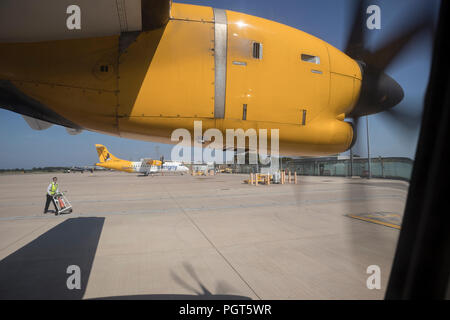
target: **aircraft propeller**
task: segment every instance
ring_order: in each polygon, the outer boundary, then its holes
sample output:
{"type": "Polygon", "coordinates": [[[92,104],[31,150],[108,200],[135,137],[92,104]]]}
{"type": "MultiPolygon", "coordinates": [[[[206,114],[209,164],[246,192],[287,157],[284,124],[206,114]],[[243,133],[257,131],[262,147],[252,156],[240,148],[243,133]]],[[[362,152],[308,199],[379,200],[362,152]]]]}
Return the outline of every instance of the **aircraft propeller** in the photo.
{"type": "MultiPolygon", "coordinates": [[[[395,126],[399,126],[404,130],[411,130],[419,127],[422,115],[410,110],[403,111],[395,108],[404,98],[403,88],[385,72],[400,56],[407,49],[413,49],[409,45],[421,36],[431,36],[434,26],[432,10],[432,6],[427,7],[428,3],[414,2],[414,13],[406,26],[389,30],[389,39],[375,49],[369,49],[368,38],[369,31],[366,25],[368,1],[354,1],[354,15],[351,26],[350,36],[344,52],[359,63],[362,73],[362,83],[360,96],[354,108],[346,117],[352,119],[354,131],[354,138],[350,148],[352,152],[354,147],[361,148],[357,140],[361,122],[360,117],[381,113],[382,120],[388,121],[395,126]]],[[[367,180],[356,180],[352,179],[347,181],[347,187],[345,193],[345,199],[347,204],[346,215],[359,214],[372,214],[375,207],[379,210],[381,201],[371,190],[371,182],[367,180]],[[375,200],[377,206],[372,206],[375,200]]],[[[358,221],[349,221],[351,246],[353,254],[358,257],[364,254],[364,249],[359,244],[362,240],[361,236],[363,228],[356,228],[358,221]]],[[[377,228],[370,228],[371,239],[377,248],[385,246],[391,246],[390,240],[384,237],[377,228]]],[[[361,156],[368,153],[357,149],[353,154],[357,153],[361,156]]],[[[350,176],[355,174],[351,171],[350,176]]]]}
{"type": "Polygon", "coordinates": [[[427,33],[431,34],[433,27],[433,21],[430,8],[425,5],[415,9],[416,15],[408,20],[411,22],[403,28],[399,28],[392,32],[390,38],[383,44],[375,50],[370,49],[368,43],[368,29],[366,25],[366,16],[367,1],[362,0],[360,1],[353,1],[354,5],[354,16],[350,35],[347,43],[345,47],[345,53],[358,62],[362,72],[362,83],[360,96],[354,108],[346,117],[353,119],[356,132],[357,130],[359,117],[380,113],[382,112],[385,117],[406,128],[411,128],[412,125],[418,126],[421,116],[416,114],[412,114],[410,111],[404,112],[394,109],[404,98],[404,93],[402,87],[392,78],[386,74],[386,71],[409,44],[419,36],[427,33]]]}

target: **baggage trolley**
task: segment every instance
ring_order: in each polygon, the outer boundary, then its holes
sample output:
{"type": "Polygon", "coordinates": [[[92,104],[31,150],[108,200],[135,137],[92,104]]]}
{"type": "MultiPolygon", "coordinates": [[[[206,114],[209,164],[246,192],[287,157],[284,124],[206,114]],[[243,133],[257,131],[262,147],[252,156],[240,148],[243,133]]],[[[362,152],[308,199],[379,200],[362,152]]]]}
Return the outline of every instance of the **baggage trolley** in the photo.
{"type": "Polygon", "coordinates": [[[70,203],[62,192],[58,192],[53,196],[53,200],[56,206],[57,211],[56,209],[55,215],[63,214],[67,214],[72,213],[73,209],[70,203]]]}

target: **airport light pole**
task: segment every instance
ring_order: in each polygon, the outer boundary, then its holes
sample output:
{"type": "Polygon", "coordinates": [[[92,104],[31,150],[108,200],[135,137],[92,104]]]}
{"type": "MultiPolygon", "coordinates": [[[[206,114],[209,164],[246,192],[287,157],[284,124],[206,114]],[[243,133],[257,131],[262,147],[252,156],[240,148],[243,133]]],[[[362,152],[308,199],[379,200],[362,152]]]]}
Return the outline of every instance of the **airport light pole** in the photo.
{"type": "Polygon", "coordinates": [[[353,148],[351,148],[350,151],[350,177],[353,177],[353,148]]]}
{"type": "Polygon", "coordinates": [[[370,147],[369,130],[369,121],[368,116],[366,116],[366,120],[367,138],[367,145],[368,163],[368,179],[371,179],[371,168],[370,151],[370,147]]]}

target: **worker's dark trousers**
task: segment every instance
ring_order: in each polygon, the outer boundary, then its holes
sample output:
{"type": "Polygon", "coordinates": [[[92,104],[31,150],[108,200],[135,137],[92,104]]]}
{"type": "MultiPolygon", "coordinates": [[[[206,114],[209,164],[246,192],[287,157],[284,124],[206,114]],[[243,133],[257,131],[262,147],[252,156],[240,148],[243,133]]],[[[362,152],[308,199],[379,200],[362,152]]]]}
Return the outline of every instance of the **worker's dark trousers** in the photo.
{"type": "Polygon", "coordinates": [[[53,197],[47,194],[46,197],[46,202],[45,206],[44,213],[48,212],[48,207],[49,209],[50,202],[52,202],[55,208],[55,210],[57,210],[56,205],[53,200],[53,197]]]}

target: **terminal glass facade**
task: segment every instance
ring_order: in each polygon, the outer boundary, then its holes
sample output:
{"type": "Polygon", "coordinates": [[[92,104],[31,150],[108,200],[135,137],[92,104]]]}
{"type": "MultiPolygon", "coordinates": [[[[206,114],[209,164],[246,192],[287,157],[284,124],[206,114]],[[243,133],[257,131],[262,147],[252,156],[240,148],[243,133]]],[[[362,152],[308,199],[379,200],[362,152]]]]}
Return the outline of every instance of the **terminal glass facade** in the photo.
{"type": "MultiPolygon", "coordinates": [[[[307,158],[295,159],[283,158],[280,164],[281,169],[295,172],[299,175],[312,176],[331,176],[346,177],[353,176],[368,177],[369,167],[367,158],[354,158],[353,162],[349,159],[340,159],[337,157],[319,157],[317,158],[307,158]]],[[[410,159],[397,157],[383,158],[379,157],[370,159],[370,169],[372,178],[380,178],[404,180],[409,181],[411,177],[414,162],[410,159]]],[[[249,173],[264,172],[266,166],[246,165],[231,165],[234,173],[249,173]]]]}
{"type": "MultiPolygon", "coordinates": [[[[356,176],[367,177],[369,172],[369,164],[367,158],[354,158],[353,162],[349,159],[312,158],[310,159],[295,159],[283,161],[283,168],[295,172],[300,175],[323,176],[338,176],[342,177],[349,176],[356,176]]],[[[406,158],[374,158],[370,160],[370,169],[372,178],[380,178],[410,180],[414,163],[413,160],[406,158]]]]}

